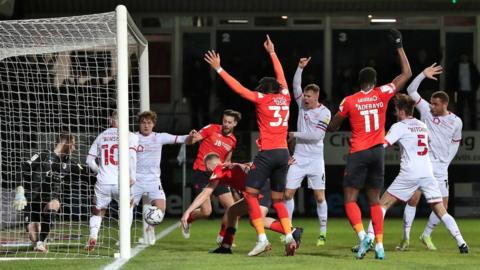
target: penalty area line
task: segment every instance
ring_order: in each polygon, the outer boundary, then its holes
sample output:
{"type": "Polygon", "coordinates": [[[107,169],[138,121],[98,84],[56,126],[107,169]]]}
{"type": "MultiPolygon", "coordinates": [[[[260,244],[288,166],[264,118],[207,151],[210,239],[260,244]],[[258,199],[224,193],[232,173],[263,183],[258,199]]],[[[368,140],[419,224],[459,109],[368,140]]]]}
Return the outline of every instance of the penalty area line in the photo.
{"type": "MultiPolygon", "coordinates": [[[[119,258],[113,262],[105,267],[104,270],[115,270],[119,269],[130,260],[127,259],[119,258]]],[[[159,240],[163,238],[169,234],[180,226],[180,222],[176,222],[165,229],[156,235],[156,240],[159,240]]],[[[131,250],[133,251],[131,253],[131,258],[132,258],[148,247],[150,246],[148,245],[140,245],[131,250]]]]}

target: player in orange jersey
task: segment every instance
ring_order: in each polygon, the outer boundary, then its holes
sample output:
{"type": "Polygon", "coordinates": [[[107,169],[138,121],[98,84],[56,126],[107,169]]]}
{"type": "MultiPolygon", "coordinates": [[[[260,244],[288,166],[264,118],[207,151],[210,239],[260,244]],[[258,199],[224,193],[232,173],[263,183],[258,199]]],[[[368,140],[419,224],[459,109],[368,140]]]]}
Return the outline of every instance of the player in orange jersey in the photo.
{"type": "Polygon", "coordinates": [[[352,129],[351,146],[344,173],[344,195],[345,211],[350,223],[360,239],[360,243],[356,257],[362,259],[373,240],[366,235],[362,222],[361,213],[356,201],[360,190],[365,187],[370,208],[376,243],[375,250],[377,259],[383,259],[383,216],[382,209],[379,204],[379,197],[384,181],[384,158],[385,154],[383,145],[385,133],[385,122],[388,103],[398,90],[403,88],[412,75],[408,60],[403,49],[401,33],[395,29],[390,29],[390,35],[400,57],[401,73],[391,83],[378,87],[376,85],[376,71],[369,67],[362,69],[359,74],[360,91],[345,98],[341,103],[339,109],[330,124],[328,130],[337,131],[343,121],[348,118],[352,129]]]}
{"type": "Polygon", "coordinates": [[[294,255],[297,246],[292,234],[291,224],[283,198],[285,187],[289,156],[287,142],[289,107],[291,99],[281,64],[275,52],[273,44],[268,35],[263,46],[271,58],[277,78],[263,77],[254,92],[244,87],[220,66],[220,55],[214,51],[210,51],[205,54],[205,59],[231,89],[242,97],[255,104],[256,108],[257,123],[259,127],[260,137],[257,143],[261,149],[254,159],[252,167],[248,174],[244,196],[248,206],[250,219],[257,232],[258,240],[253,250],[249,252],[248,256],[256,256],[268,250],[270,245],[265,233],[263,219],[258,200],[258,195],[265,182],[270,178],[270,184],[273,207],[276,211],[285,233],[286,247],[286,255],[294,255]]]}

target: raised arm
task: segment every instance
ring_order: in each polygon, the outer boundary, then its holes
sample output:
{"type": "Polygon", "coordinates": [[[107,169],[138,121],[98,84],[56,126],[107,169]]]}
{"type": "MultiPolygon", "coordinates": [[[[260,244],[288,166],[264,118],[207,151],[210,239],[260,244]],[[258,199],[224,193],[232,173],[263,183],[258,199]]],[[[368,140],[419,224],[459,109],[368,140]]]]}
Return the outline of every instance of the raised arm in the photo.
{"type": "Polygon", "coordinates": [[[397,49],[398,54],[400,58],[401,72],[401,74],[396,77],[392,82],[395,86],[397,92],[398,91],[402,89],[408,81],[411,78],[412,74],[408,59],[404,51],[402,41],[402,36],[400,32],[396,29],[390,29],[390,36],[392,40],[392,41],[397,49]]]}
{"type": "Polygon", "coordinates": [[[244,98],[252,102],[255,102],[256,98],[255,92],[251,91],[239,83],[236,79],[231,76],[221,67],[220,62],[220,58],[219,54],[212,50],[209,50],[205,55],[204,60],[209,63],[212,68],[216,70],[216,71],[229,87],[235,92],[244,98]]]}
{"type": "Polygon", "coordinates": [[[302,97],[302,88],[301,84],[302,80],[302,74],[303,70],[307,65],[311,58],[312,57],[307,57],[309,58],[301,58],[298,64],[298,66],[293,79],[293,89],[294,97],[299,107],[300,105],[301,107],[301,102],[300,98],[302,97]]]}
{"type": "Polygon", "coordinates": [[[276,54],[274,49],[274,45],[269,36],[269,35],[266,36],[266,40],[264,43],[264,47],[266,50],[270,55],[274,69],[276,76],[277,81],[279,82],[283,89],[288,89],[288,85],[286,81],[283,69],[281,64],[276,54]]]}
{"type": "Polygon", "coordinates": [[[442,66],[438,65],[435,63],[430,66],[424,69],[422,73],[418,74],[416,78],[411,82],[407,89],[408,94],[417,102],[421,99],[421,96],[417,93],[418,88],[423,80],[427,78],[434,80],[438,79],[434,76],[441,74],[443,70],[442,66]]]}

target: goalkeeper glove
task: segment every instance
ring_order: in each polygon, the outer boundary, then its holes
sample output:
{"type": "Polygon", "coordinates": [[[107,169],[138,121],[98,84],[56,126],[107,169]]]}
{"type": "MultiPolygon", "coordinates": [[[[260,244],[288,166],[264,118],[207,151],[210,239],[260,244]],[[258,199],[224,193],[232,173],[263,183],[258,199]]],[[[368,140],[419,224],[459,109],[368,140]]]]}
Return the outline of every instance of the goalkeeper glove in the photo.
{"type": "Polygon", "coordinates": [[[24,193],[24,189],[22,186],[18,186],[16,189],[15,197],[14,199],[13,206],[16,211],[22,211],[25,207],[27,205],[27,201],[25,196],[24,193]]]}
{"type": "Polygon", "coordinates": [[[403,47],[402,40],[402,36],[400,32],[396,29],[391,29],[389,30],[390,34],[389,36],[392,42],[396,48],[401,48],[403,47]]]}

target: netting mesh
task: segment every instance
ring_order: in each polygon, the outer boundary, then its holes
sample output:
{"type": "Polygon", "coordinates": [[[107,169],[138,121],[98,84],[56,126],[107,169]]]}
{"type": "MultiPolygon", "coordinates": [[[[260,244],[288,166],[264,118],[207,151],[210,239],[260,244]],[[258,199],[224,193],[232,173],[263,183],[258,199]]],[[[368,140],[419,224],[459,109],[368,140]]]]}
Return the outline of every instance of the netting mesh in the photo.
{"type": "MultiPolygon", "coordinates": [[[[98,248],[88,254],[84,249],[88,237],[90,210],[92,204],[93,188],[96,178],[84,164],[90,146],[97,135],[109,127],[108,117],[116,107],[117,90],[116,77],[116,41],[115,12],[92,15],[47,19],[0,22],[0,120],[1,158],[0,247],[0,256],[21,256],[34,257],[110,256],[118,250],[118,209],[115,203],[111,205],[103,221],[98,241],[98,248]],[[32,172],[22,166],[35,154],[54,150],[59,132],[68,132],[76,136],[76,149],[72,154],[67,172],[61,180],[61,207],[47,240],[48,254],[35,252],[26,230],[25,216],[31,208],[16,212],[12,206],[16,186],[32,184],[32,172]]],[[[135,131],[136,116],[139,110],[139,88],[138,45],[134,36],[129,35],[129,86],[130,130],[135,131]]],[[[25,189],[26,199],[35,197],[25,189]]],[[[41,190],[46,193],[51,191],[41,190]]]]}

